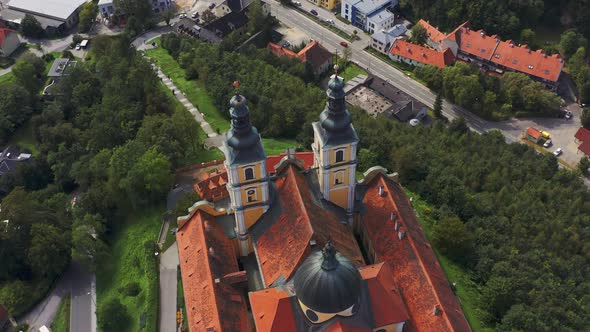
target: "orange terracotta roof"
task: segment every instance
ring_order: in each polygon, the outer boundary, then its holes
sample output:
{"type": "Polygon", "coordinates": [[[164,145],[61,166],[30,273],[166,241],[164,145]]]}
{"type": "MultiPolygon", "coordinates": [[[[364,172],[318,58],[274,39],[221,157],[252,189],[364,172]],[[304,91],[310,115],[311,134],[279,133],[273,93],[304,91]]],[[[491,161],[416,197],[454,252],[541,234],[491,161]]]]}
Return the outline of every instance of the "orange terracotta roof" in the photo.
{"type": "MultiPolygon", "coordinates": [[[[314,160],[314,152],[297,152],[293,154],[296,158],[302,160],[304,165],[304,168],[307,169],[313,166],[314,160]]],[[[274,166],[278,164],[287,154],[283,153],[275,156],[268,156],[266,162],[267,172],[271,174],[275,172],[274,166]]]]}
{"type": "Polygon", "coordinates": [[[460,32],[462,28],[470,27],[469,26],[469,21],[466,21],[453,30],[452,32],[446,35],[445,39],[449,39],[455,41],[457,41],[459,32],[460,32]]]}
{"type": "Polygon", "coordinates": [[[226,171],[218,171],[211,174],[206,174],[205,179],[194,185],[194,189],[199,195],[203,199],[212,202],[216,201],[229,196],[226,186],[228,179],[226,171]]]}
{"type": "Polygon", "coordinates": [[[417,24],[418,24],[424,27],[426,31],[429,38],[433,41],[437,43],[441,43],[444,38],[445,40],[446,36],[446,35],[438,30],[438,29],[434,27],[427,22],[422,19],[420,19],[417,24]]]}
{"type": "Polygon", "coordinates": [[[190,330],[194,332],[207,331],[210,327],[216,331],[251,331],[252,328],[246,305],[246,301],[243,291],[231,283],[232,277],[239,269],[233,243],[227,237],[222,228],[212,216],[199,210],[177,232],[177,240],[187,315],[190,330]]]}
{"type": "Polygon", "coordinates": [[[341,321],[337,320],[326,329],[325,332],[370,332],[373,330],[369,329],[361,328],[347,325],[341,321]]]}
{"type": "Polygon", "coordinates": [[[460,30],[460,50],[466,53],[488,60],[490,60],[500,40],[496,35],[491,36],[487,36],[483,30],[474,31],[467,27],[462,27],[460,30]]]}
{"type": "Polygon", "coordinates": [[[585,155],[590,156],[590,141],[584,141],[583,143],[579,145],[578,150],[579,150],[585,154],[585,155]]]}
{"type": "Polygon", "coordinates": [[[294,52],[287,48],[281,47],[281,46],[271,42],[270,41],[267,45],[267,49],[272,53],[277,56],[282,56],[297,57],[297,53],[294,52]]]}
{"type": "Polygon", "coordinates": [[[576,133],[575,136],[575,138],[581,141],[590,141],[590,130],[587,129],[583,127],[580,127],[576,133]]]}
{"type": "Polygon", "coordinates": [[[527,134],[535,139],[540,139],[538,138],[542,137],[542,132],[537,129],[533,127],[528,127],[527,130],[527,134]]]}
{"type": "Polygon", "coordinates": [[[525,45],[521,46],[517,46],[511,40],[507,41],[501,41],[498,45],[490,61],[508,68],[540,78],[554,82],[558,81],[564,63],[558,54],[549,56],[544,54],[542,50],[533,51],[525,45]]]}
{"type": "Polygon", "coordinates": [[[297,53],[297,56],[303,61],[309,62],[316,71],[323,66],[326,62],[331,61],[332,57],[332,53],[331,53],[316,41],[314,40],[307,45],[302,50],[297,53]]]}
{"type": "Polygon", "coordinates": [[[279,203],[281,210],[280,213],[269,227],[257,240],[255,246],[265,286],[269,286],[282,276],[287,280],[291,277],[299,265],[311,251],[310,240],[315,240],[318,247],[323,247],[330,238],[339,252],[348,258],[357,266],[363,266],[364,262],[360,250],[352,233],[351,227],[344,223],[334,214],[318,205],[315,198],[305,177],[296,166],[291,164],[285,167],[279,174],[276,183],[279,203]]]}
{"type": "Polygon", "coordinates": [[[454,60],[454,56],[451,50],[447,48],[443,51],[439,51],[419,45],[414,44],[404,40],[398,39],[393,43],[389,53],[416,61],[421,63],[434,65],[440,68],[453,64],[454,60]]]}
{"type": "Polygon", "coordinates": [[[12,33],[16,33],[17,32],[11,29],[5,28],[0,27],[0,48],[4,42],[4,41],[7,37],[9,35],[12,33]]]}
{"type": "Polygon", "coordinates": [[[455,331],[459,332],[471,331],[460,306],[457,297],[453,294],[448,281],[422,229],[418,222],[414,211],[401,186],[382,174],[379,174],[369,182],[363,201],[366,211],[362,216],[361,222],[370,239],[379,261],[388,262],[393,268],[392,276],[395,282],[400,288],[402,296],[410,315],[410,319],[406,325],[405,331],[436,332],[455,331]],[[405,236],[400,240],[395,229],[395,223],[391,219],[391,213],[395,214],[401,230],[405,232],[405,236]],[[385,191],[385,197],[379,196],[379,189],[382,185],[385,191]],[[437,305],[440,311],[436,316],[432,314],[437,305]]]}
{"type": "MultiPolygon", "coordinates": [[[[364,267],[360,269],[361,276],[367,281],[375,327],[380,327],[396,323],[404,322],[408,320],[409,316],[396,284],[393,277],[394,273],[387,262],[379,263],[364,267]]],[[[394,234],[389,236],[395,236],[394,234]]]]}
{"type": "Polygon", "coordinates": [[[296,326],[289,295],[285,292],[277,288],[268,288],[258,291],[249,293],[250,302],[257,332],[297,332],[296,326]]]}

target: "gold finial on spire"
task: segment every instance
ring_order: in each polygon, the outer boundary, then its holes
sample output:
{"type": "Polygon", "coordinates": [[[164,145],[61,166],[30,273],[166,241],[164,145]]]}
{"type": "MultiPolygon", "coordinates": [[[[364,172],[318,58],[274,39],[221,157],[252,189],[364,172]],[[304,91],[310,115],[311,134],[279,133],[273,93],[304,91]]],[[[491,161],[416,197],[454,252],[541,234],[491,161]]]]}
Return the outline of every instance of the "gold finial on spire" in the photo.
{"type": "Polygon", "coordinates": [[[338,78],[338,72],[339,68],[338,64],[335,64],[333,68],[334,68],[336,78],[337,76],[338,78]]]}
{"type": "Polygon", "coordinates": [[[235,80],[233,83],[233,85],[235,92],[236,95],[239,95],[239,91],[240,83],[238,80],[235,80]]]}

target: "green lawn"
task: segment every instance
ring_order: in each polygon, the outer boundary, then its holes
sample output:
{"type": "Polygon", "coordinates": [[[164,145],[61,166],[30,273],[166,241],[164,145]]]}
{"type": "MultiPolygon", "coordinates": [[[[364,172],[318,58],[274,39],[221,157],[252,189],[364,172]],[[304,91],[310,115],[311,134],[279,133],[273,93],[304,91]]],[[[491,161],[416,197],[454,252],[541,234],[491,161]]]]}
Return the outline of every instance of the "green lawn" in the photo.
{"type": "Polygon", "coordinates": [[[368,74],[365,70],[353,63],[349,63],[346,67],[343,72],[339,73],[340,76],[344,78],[345,81],[348,81],[358,75],[368,75],[368,74]]]}
{"type": "Polygon", "coordinates": [[[17,80],[12,72],[7,73],[7,74],[0,76],[0,86],[5,85],[3,84],[13,83],[17,80]]]}
{"type": "Polygon", "coordinates": [[[110,257],[100,264],[97,269],[97,297],[99,330],[101,321],[109,317],[100,317],[100,309],[110,298],[118,298],[127,309],[130,319],[129,328],[124,331],[140,331],[140,317],[144,313],[146,317],[146,327],[142,331],[153,332],[157,331],[158,299],[158,279],[159,269],[154,252],[155,244],[161,224],[162,216],[165,210],[165,206],[157,206],[131,215],[116,232],[110,240],[110,257]],[[141,289],[140,293],[135,297],[123,295],[119,289],[134,282],[138,283],[141,289]]]}
{"type": "MultiPolygon", "coordinates": [[[[185,77],[185,72],[175,60],[165,49],[159,47],[145,52],[161,69],[186,96],[188,100],[204,114],[206,120],[214,130],[219,129],[224,132],[230,128],[230,123],[215,107],[212,100],[207,93],[204,86],[201,82],[193,80],[187,80],[185,77]]],[[[161,43],[159,38],[152,40],[160,46],[161,43]]]]}
{"type": "Polygon", "coordinates": [[[285,152],[289,148],[296,148],[300,146],[295,140],[281,139],[276,139],[262,138],[262,142],[267,156],[277,155],[285,152]]]}
{"type": "Polygon", "coordinates": [[[54,332],[69,332],[70,313],[71,295],[69,294],[63,298],[61,302],[57,313],[51,325],[51,330],[54,332]]]}
{"type": "Polygon", "coordinates": [[[36,141],[35,141],[33,133],[33,126],[31,121],[27,121],[24,125],[17,129],[15,133],[12,136],[8,143],[10,145],[16,145],[22,148],[29,150],[33,155],[37,155],[39,152],[36,141]]]}
{"type": "MultiPolygon", "coordinates": [[[[470,272],[442,255],[433,247],[439,261],[450,283],[456,282],[456,293],[460,300],[462,308],[473,332],[492,332],[493,328],[485,326],[479,314],[479,310],[477,304],[480,300],[480,290],[477,284],[473,280],[470,272]]],[[[429,240],[432,238],[432,231],[435,221],[431,215],[432,208],[415,194],[406,190],[406,194],[413,199],[412,204],[416,211],[419,221],[429,240]]]]}

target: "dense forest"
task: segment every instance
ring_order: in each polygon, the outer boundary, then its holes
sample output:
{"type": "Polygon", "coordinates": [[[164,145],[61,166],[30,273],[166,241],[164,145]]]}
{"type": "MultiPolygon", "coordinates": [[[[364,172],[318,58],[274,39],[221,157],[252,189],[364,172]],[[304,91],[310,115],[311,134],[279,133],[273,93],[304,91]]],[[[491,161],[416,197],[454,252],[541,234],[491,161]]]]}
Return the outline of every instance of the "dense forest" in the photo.
{"type": "MultiPolygon", "coordinates": [[[[493,132],[482,135],[471,133],[462,120],[458,120],[445,127],[440,122],[431,127],[412,127],[389,120],[369,118],[360,110],[353,110],[355,127],[361,139],[359,155],[361,170],[377,163],[399,172],[402,183],[436,207],[432,213],[442,223],[452,223],[451,231],[435,235],[435,243],[441,252],[470,272],[482,289],[478,303],[478,316],[482,322],[501,331],[583,331],[590,323],[590,281],[585,277],[590,271],[590,234],[586,231],[590,226],[590,194],[576,173],[559,168],[556,159],[549,155],[540,155],[524,144],[506,144],[500,132],[493,132]],[[447,245],[451,241],[460,248],[447,245]],[[459,235],[463,241],[455,240],[459,235]]],[[[322,90],[276,69],[286,65],[281,59],[261,56],[253,58],[251,53],[220,53],[216,47],[167,35],[162,44],[176,57],[191,76],[204,81],[207,89],[223,110],[231,93],[231,82],[237,78],[242,82],[243,92],[251,102],[253,121],[268,136],[297,137],[302,146],[308,146],[311,139],[310,121],[315,121],[325,102],[322,90]]],[[[522,77],[506,77],[507,84],[522,77]]],[[[469,68],[457,67],[459,71],[469,72],[469,68]]]]}
{"type": "MultiPolygon", "coordinates": [[[[10,191],[2,200],[1,220],[8,220],[0,234],[0,303],[6,306],[11,314],[18,315],[43,296],[52,282],[67,266],[72,257],[93,270],[101,259],[108,257],[108,234],[117,229],[118,223],[128,215],[162,201],[172,184],[174,168],[192,161],[200,150],[200,129],[189,113],[182,107],[175,107],[149,63],[130,46],[130,41],[124,37],[96,37],[86,62],[80,62],[70,74],[58,83],[59,93],[54,101],[40,101],[37,86],[29,88],[18,83],[9,84],[1,98],[8,100],[22,98],[11,102],[12,107],[18,103],[27,110],[22,116],[33,114],[32,123],[39,153],[33,155],[34,163],[25,163],[13,173],[2,177],[2,185],[10,191]],[[35,100],[31,105],[26,98],[35,100]]],[[[147,316],[148,331],[156,328],[157,311],[156,306],[147,316]]],[[[147,301],[157,301],[157,290],[147,290],[147,301]]],[[[9,117],[14,128],[28,119],[9,117]]],[[[147,254],[153,259],[153,243],[147,254]]]]}

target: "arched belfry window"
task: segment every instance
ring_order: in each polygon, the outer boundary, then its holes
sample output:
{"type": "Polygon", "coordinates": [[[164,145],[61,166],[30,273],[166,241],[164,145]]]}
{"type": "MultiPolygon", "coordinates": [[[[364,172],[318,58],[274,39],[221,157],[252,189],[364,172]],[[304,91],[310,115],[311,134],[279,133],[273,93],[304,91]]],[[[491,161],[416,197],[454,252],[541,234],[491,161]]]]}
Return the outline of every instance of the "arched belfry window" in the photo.
{"type": "Polygon", "coordinates": [[[245,180],[253,180],[254,178],[254,169],[251,167],[245,169],[245,180]]]}
{"type": "Polygon", "coordinates": [[[337,149],[336,154],[335,162],[342,162],[344,159],[344,150],[338,150],[337,149]]]}
{"type": "Polygon", "coordinates": [[[255,188],[250,188],[249,190],[248,188],[246,192],[247,196],[247,202],[250,203],[257,201],[257,193],[255,188]]]}
{"type": "Polygon", "coordinates": [[[345,173],[344,170],[341,170],[334,173],[334,183],[335,185],[339,185],[343,183],[345,173]]]}

